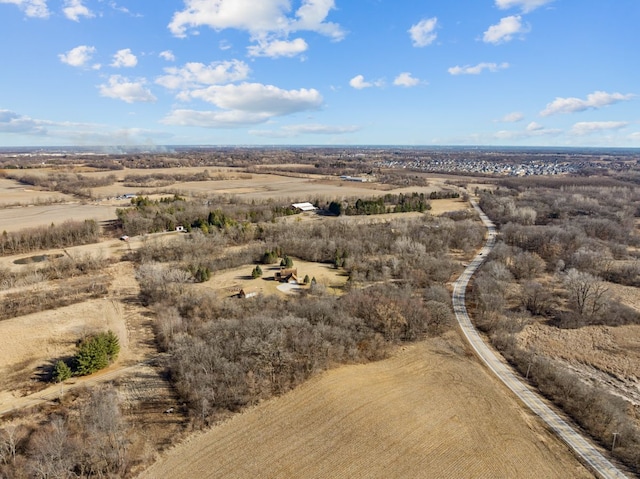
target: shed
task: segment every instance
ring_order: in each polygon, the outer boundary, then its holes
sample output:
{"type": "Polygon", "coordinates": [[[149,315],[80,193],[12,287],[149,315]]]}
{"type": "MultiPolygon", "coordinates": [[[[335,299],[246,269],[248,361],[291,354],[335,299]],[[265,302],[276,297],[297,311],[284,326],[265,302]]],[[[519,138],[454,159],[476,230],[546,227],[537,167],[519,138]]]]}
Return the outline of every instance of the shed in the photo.
{"type": "Polygon", "coordinates": [[[312,204],[308,202],[305,202],[301,203],[296,203],[292,204],[292,207],[296,209],[300,210],[304,212],[311,211],[315,211],[317,208],[312,204]]]}
{"type": "Polygon", "coordinates": [[[239,299],[240,298],[250,298],[258,295],[258,290],[255,288],[248,287],[246,288],[242,288],[238,294],[239,299]]]}

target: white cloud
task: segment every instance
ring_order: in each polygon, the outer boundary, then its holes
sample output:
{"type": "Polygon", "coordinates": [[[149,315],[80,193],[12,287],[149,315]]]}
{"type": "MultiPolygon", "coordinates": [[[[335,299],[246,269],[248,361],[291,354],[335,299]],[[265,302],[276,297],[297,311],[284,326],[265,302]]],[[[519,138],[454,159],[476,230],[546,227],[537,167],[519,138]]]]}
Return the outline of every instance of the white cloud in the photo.
{"type": "Polygon", "coordinates": [[[301,125],[291,125],[282,127],[280,130],[252,130],[248,132],[251,134],[257,136],[273,138],[287,138],[310,134],[315,135],[339,135],[351,133],[358,131],[362,128],[354,125],[348,126],[322,125],[320,124],[303,124],[301,125]]]}
{"type": "Polygon", "coordinates": [[[355,132],[361,129],[360,127],[355,125],[347,126],[323,125],[319,124],[305,124],[301,125],[294,125],[283,127],[284,130],[298,134],[324,134],[322,135],[331,134],[343,134],[355,132]]]}
{"type": "Polygon", "coordinates": [[[285,115],[307,110],[318,109],[322,103],[322,97],[318,91],[314,89],[284,90],[272,85],[265,85],[258,83],[243,83],[239,85],[214,85],[204,89],[191,91],[188,96],[211,103],[223,109],[230,110],[237,110],[258,113],[266,113],[272,116],[285,115]]]}
{"type": "Polygon", "coordinates": [[[158,99],[152,94],[150,90],[145,87],[146,81],[144,80],[131,81],[128,79],[119,75],[113,75],[109,77],[108,84],[99,85],[100,95],[109,98],[119,99],[128,103],[141,102],[154,102],[158,99]]]}
{"type": "Polygon", "coordinates": [[[514,140],[548,136],[557,136],[562,134],[562,130],[556,129],[549,129],[536,122],[530,122],[524,130],[502,130],[497,132],[492,136],[496,139],[503,140],[514,140]]]}
{"type": "Polygon", "coordinates": [[[356,77],[352,78],[349,82],[350,86],[356,89],[362,89],[370,87],[374,86],[373,85],[373,84],[365,81],[363,75],[357,75],[356,77]]]}
{"type": "Polygon", "coordinates": [[[571,130],[572,134],[581,136],[613,130],[619,130],[629,125],[629,122],[617,121],[600,121],[598,122],[579,122],[574,124],[571,130]]]}
{"type": "Polygon", "coordinates": [[[358,75],[354,77],[349,81],[350,86],[356,89],[363,89],[373,87],[380,87],[384,85],[384,82],[381,80],[377,80],[373,82],[365,81],[364,76],[362,75],[358,75]]]}
{"type": "Polygon", "coordinates": [[[4,3],[17,5],[21,10],[23,10],[28,17],[43,18],[47,18],[50,14],[47,5],[47,0],[0,0],[0,3],[4,3]]]}
{"type": "Polygon", "coordinates": [[[96,16],[84,5],[83,6],[82,0],[65,0],[65,6],[63,10],[64,15],[69,19],[73,21],[79,22],[80,17],[92,18],[96,16]]]}
{"type": "Polygon", "coordinates": [[[77,67],[81,67],[85,66],[91,59],[96,50],[94,46],[81,45],[70,50],[64,54],[59,54],[58,57],[62,62],[71,66],[77,67]]]}
{"type": "Polygon", "coordinates": [[[496,6],[501,9],[507,9],[515,7],[520,7],[524,14],[532,11],[540,7],[550,3],[555,0],[495,0],[496,6]]]}
{"type": "Polygon", "coordinates": [[[335,0],[304,0],[294,15],[290,17],[291,5],[290,0],[215,0],[211,1],[201,0],[185,0],[185,9],[175,13],[168,27],[174,36],[185,37],[189,29],[207,26],[215,30],[232,28],[249,32],[253,39],[264,38],[270,34],[285,38],[288,34],[298,31],[313,31],[337,40],[343,39],[345,33],[339,25],[325,21],[330,11],[335,8],[335,0]]]}
{"type": "Polygon", "coordinates": [[[497,44],[510,41],[513,39],[514,35],[526,33],[530,31],[529,27],[522,24],[521,16],[517,15],[502,18],[498,24],[490,26],[488,30],[484,32],[483,38],[483,42],[497,44]]]}
{"type": "Polygon", "coordinates": [[[640,130],[639,132],[635,132],[630,134],[628,137],[630,139],[636,141],[640,141],[640,130]]]}
{"type": "Polygon", "coordinates": [[[414,47],[424,47],[429,45],[435,41],[437,37],[435,30],[437,26],[437,17],[432,17],[434,18],[425,19],[412,26],[408,31],[410,34],[412,41],[414,47]]]}
{"type": "Polygon", "coordinates": [[[139,128],[127,128],[113,129],[108,126],[93,125],[83,130],[74,129],[69,131],[60,132],[57,136],[71,139],[74,144],[95,145],[100,145],[105,146],[110,145],[118,147],[114,150],[107,148],[103,151],[119,153],[126,151],[126,146],[144,146],[145,150],[166,151],[165,147],[156,145],[157,140],[165,143],[175,136],[173,133],[139,128]]]}
{"type": "Polygon", "coordinates": [[[176,89],[199,88],[203,86],[221,84],[240,81],[246,79],[250,70],[247,64],[238,60],[230,60],[232,61],[214,62],[207,65],[201,63],[193,62],[187,63],[181,68],[173,67],[165,68],[166,75],[159,77],[156,81],[156,83],[170,89],[176,89]]]}
{"type": "Polygon", "coordinates": [[[112,67],[119,68],[125,67],[130,68],[136,66],[138,61],[136,56],[131,52],[131,49],[122,49],[113,54],[113,61],[111,64],[112,67]]]}
{"type": "Polygon", "coordinates": [[[252,33],[265,33],[282,29],[289,23],[285,13],[290,3],[286,0],[267,0],[258,2],[251,0],[216,0],[212,1],[194,0],[185,0],[185,9],[174,14],[169,26],[170,31],[176,36],[185,37],[188,29],[203,26],[208,26],[216,30],[231,28],[248,31],[252,33]]]}
{"type": "Polygon", "coordinates": [[[325,22],[325,20],[331,10],[335,8],[335,0],[303,0],[302,4],[296,12],[296,19],[290,27],[290,31],[302,31],[300,30],[314,31],[337,40],[344,38],[345,33],[339,25],[331,22],[325,22]]]}
{"type": "Polygon", "coordinates": [[[412,77],[411,73],[407,72],[403,72],[398,75],[394,80],[393,84],[397,86],[410,87],[416,86],[420,83],[419,79],[412,77]]]}
{"type": "MultiPolygon", "coordinates": [[[[109,4],[109,7],[116,11],[127,14],[133,17],[141,17],[144,15],[136,13],[133,13],[126,7],[118,5],[115,1],[109,1],[108,6],[109,4]]],[[[103,0],[99,0],[100,2],[105,1],[103,0]]]]}
{"type": "Polygon", "coordinates": [[[0,109],[0,132],[5,133],[23,134],[32,135],[45,135],[47,131],[42,122],[35,120],[23,115],[21,115],[9,110],[0,109]]]}
{"type": "Polygon", "coordinates": [[[249,46],[248,49],[249,56],[258,57],[269,57],[273,58],[282,57],[293,57],[307,50],[309,46],[303,38],[297,38],[291,41],[285,40],[275,40],[269,41],[263,40],[259,40],[257,45],[249,46]]]}
{"type": "Polygon", "coordinates": [[[271,116],[264,113],[257,113],[237,111],[202,111],[183,109],[178,109],[173,111],[160,121],[164,124],[183,126],[195,126],[209,128],[237,128],[249,125],[257,124],[266,122],[271,116]]]}
{"type": "Polygon", "coordinates": [[[521,121],[524,119],[524,115],[520,112],[513,112],[504,116],[500,121],[507,123],[513,123],[521,121]]]}
{"type": "Polygon", "coordinates": [[[284,90],[274,86],[255,83],[243,83],[239,85],[216,85],[203,89],[188,92],[187,97],[194,99],[199,99],[214,104],[220,110],[212,111],[201,111],[182,109],[175,110],[163,119],[163,123],[181,125],[199,126],[217,128],[231,128],[266,122],[272,118],[320,108],[323,100],[319,92],[314,89],[284,90]]]}
{"type": "Polygon", "coordinates": [[[159,56],[165,60],[168,61],[174,61],[177,59],[176,58],[172,51],[168,50],[167,50],[159,53],[159,56]]]}
{"type": "Polygon", "coordinates": [[[571,113],[584,111],[590,109],[599,109],[612,104],[633,99],[636,95],[632,94],[610,93],[599,91],[595,91],[587,96],[586,100],[573,97],[565,98],[557,97],[553,102],[549,103],[546,107],[540,114],[542,116],[547,116],[559,113],[571,113]]]}
{"type": "Polygon", "coordinates": [[[108,125],[89,123],[81,123],[64,121],[60,122],[45,120],[33,119],[8,110],[0,110],[0,133],[45,138],[42,142],[49,145],[55,143],[61,142],[66,145],[72,144],[77,145],[138,145],[153,146],[156,140],[166,141],[173,137],[173,133],[136,128],[114,129],[108,125]]]}
{"type": "Polygon", "coordinates": [[[509,67],[509,63],[503,63],[499,64],[495,63],[488,63],[485,62],[472,66],[467,65],[463,67],[459,66],[452,67],[447,70],[452,75],[460,75],[464,74],[469,75],[477,75],[481,73],[485,70],[492,72],[496,72],[502,69],[505,69],[509,67]]]}

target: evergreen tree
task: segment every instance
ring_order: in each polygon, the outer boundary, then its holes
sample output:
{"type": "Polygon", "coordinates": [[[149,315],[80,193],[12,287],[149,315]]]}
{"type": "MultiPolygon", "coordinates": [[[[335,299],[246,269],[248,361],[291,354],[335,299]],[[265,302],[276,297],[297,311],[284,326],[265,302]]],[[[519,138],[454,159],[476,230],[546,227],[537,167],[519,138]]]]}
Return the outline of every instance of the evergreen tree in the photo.
{"type": "Polygon", "coordinates": [[[256,265],[251,274],[252,278],[256,279],[262,276],[263,272],[259,265],[256,265]]]}
{"type": "Polygon", "coordinates": [[[62,382],[68,379],[72,376],[72,371],[70,367],[62,360],[58,360],[54,366],[53,375],[53,381],[57,383],[62,382]]]}
{"type": "Polygon", "coordinates": [[[82,341],[75,357],[76,369],[76,374],[81,376],[91,374],[108,366],[108,364],[116,359],[120,349],[119,341],[116,335],[111,330],[88,338],[82,341]]]}

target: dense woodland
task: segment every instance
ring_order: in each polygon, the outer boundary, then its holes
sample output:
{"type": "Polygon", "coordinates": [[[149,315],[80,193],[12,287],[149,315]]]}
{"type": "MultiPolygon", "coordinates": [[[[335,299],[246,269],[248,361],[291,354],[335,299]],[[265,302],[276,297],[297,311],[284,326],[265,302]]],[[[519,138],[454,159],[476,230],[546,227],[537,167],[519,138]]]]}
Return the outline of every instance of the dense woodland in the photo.
{"type": "Polygon", "coordinates": [[[249,229],[245,248],[232,255],[221,253],[226,245],[239,243],[233,226],[207,233],[195,232],[170,245],[146,245],[138,251],[135,258],[140,264],[138,275],[144,300],[156,311],[158,341],[170,353],[169,370],[178,390],[189,406],[195,420],[210,422],[221,411],[235,411],[244,406],[291,389],[314,373],[336,364],[367,361],[384,357],[392,344],[441,334],[453,325],[449,294],[443,285],[460,270],[459,263],[447,258],[451,248],[472,250],[482,243],[484,231],[479,222],[425,217],[417,220],[398,220],[388,224],[367,224],[354,228],[347,220],[329,219],[322,224],[276,223],[259,224],[249,229]],[[341,296],[330,293],[320,284],[312,285],[305,296],[286,298],[260,296],[244,300],[217,296],[211,292],[187,288],[195,266],[205,267],[210,271],[261,262],[266,252],[272,251],[308,261],[331,263],[350,277],[341,296]]]}
{"type": "Polygon", "coordinates": [[[74,246],[98,242],[100,238],[100,228],[96,220],[86,220],[82,221],[66,221],[59,225],[54,225],[32,228],[10,233],[3,231],[0,235],[0,256],[22,254],[41,250],[74,246]]]}

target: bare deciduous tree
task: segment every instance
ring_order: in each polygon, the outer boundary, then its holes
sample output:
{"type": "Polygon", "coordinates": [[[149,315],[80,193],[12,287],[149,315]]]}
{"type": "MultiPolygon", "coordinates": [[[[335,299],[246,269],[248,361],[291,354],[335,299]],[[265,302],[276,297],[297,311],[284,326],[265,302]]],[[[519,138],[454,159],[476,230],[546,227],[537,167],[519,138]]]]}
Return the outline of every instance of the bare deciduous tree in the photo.
{"type": "Polygon", "coordinates": [[[1,429],[0,430],[0,463],[15,463],[18,443],[23,440],[26,432],[24,428],[16,424],[10,424],[1,429]]]}
{"type": "Polygon", "coordinates": [[[579,271],[572,267],[563,278],[563,282],[568,292],[570,306],[579,319],[586,321],[590,321],[596,318],[598,314],[602,312],[606,305],[608,289],[600,279],[588,273],[579,271]]]}
{"type": "Polygon", "coordinates": [[[522,285],[522,296],[521,298],[522,306],[534,315],[542,315],[548,313],[554,305],[554,297],[552,293],[540,283],[533,281],[528,281],[522,285]]]}
{"type": "Polygon", "coordinates": [[[116,390],[111,386],[104,386],[93,391],[90,400],[82,412],[82,421],[83,431],[79,454],[79,462],[81,467],[87,475],[100,475],[109,473],[118,475],[122,475],[126,468],[127,429],[120,411],[120,402],[116,390]]]}
{"type": "Polygon", "coordinates": [[[72,477],[72,469],[75,462],[73,446],[70,433],[66,422],[62,417],[56,416],[44,427],[34,433],[30,439],[29,446],[29,468],[33,475],[40,479],[50,479],[67,478],[72,477]]]}
{"type": "Polygon", "coordinates": [[[546,265],[544,260],[537,254],[531,252],[526,251],[516,254],[513,258],[513,260],[510,266],[510,270],[517,279],[532,279],[544,271],[546,265]]]}

